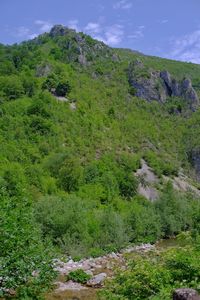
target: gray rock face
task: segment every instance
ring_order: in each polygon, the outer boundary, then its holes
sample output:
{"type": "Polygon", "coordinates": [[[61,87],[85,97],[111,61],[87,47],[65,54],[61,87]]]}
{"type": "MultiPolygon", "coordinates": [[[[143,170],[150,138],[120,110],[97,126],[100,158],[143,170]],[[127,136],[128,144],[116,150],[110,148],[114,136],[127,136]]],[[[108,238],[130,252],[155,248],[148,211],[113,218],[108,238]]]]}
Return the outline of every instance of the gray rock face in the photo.
{"type": "Polygon", "coordinates": [[[52,67],[48,64],[44,64],[46,65],[40,65],[36,67],[36,76],[39,77],[43,77],[47,76],[51,73],[52,69],[52,67]]]}
{"type": "Polygon", "coordinates": [[[129,65],[128,76],[129,81],[130,85],[134,88],[136,92],[135,95],[146,100],[150,102],[154,100],[163,103],[170,97],[182,97],[186,102],[187,106],[190,110],[195,111],[199,105],[199,100],[198,96],[196,92],[192,86],[192,83],[190,79],[185,79],[181,82],[177,81],[176,79],[172,78],[169,72],[165,70],[160,72],[147,70],[141,62],[137,60],[137,61],[129,65]]]}
{"type": "Polygon", "coordinates": [[[51,38],[58,36],[63,36],[69,33],[70,32],[76,32],[73,30],[68,28],[61,25],[55,25],[51,30],[49,34],[51,38]]]}
{"type": "Polygon", "coordinates": [[[173,294],[173,300],[200,300],[200,296],[198,295],[197,291],[196,291],[192,289],[177,289],[173,294]]]}
{"type": "Polygon", "coordinates": [[[101,273],[95,276],[87,282],[87,286],[94,287],[98,287],[102,286],[105,279],[106,279],[107,275],[106,273],[101,273]]]}
{"type": "Polygon", "coordinates": [[[196,175],[198,181],[200,181],[200,150],[198,147],[197,149],[193,149],[190,155],[190,160],[193,167],[195,171],[196,175]]]}

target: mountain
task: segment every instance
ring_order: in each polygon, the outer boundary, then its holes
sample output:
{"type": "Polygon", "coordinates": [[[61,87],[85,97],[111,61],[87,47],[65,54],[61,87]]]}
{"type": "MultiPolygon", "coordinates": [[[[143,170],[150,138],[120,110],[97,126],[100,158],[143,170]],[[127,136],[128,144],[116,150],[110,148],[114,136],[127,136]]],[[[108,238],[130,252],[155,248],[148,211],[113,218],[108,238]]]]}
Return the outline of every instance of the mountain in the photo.
{"type": "Polygon", "coordinates": [[[179,233],[184,230],[198,230],[199,211],[200,153],[200,112],[199,108],[200,90],[200,66],[193,64],[152,57],[127,49],[114,49],[86,35],[56,24],[49,32],[39,36],[33,40],[10,46],[0,45],[0,166],[0,191],[2,208],[1,212],[2,222],[0,250],[4,267],[2,278],[2,294],[9,293],[11,288],[20,295],[32,295],[30,299],[36,299],[42,290],[53,277],[50,263],[52,253],[64,252],[74,257],[97,255],[121,248],[128,243],[150,242],[179,233]],[[31,274],[36,270],[40,270],[41,276],[35,277],[31,274]]]}

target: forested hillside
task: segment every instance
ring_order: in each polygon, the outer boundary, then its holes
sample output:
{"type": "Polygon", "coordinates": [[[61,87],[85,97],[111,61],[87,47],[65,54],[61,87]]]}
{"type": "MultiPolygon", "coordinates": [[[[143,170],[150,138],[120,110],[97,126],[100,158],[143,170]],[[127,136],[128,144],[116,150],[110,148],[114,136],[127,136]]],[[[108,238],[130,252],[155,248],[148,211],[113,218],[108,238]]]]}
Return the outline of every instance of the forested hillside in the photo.
{"type": "Polygon", "coordinates": [[[200,230],[200,198],[196,193],[173,190],[173,178],[178,177],[180,173],[188,176],[191,185],[198,191],[200,174],[200,112],[199,108],[200,86],[200,66],[192,64],[151,57],[127,49],[113,49],[85,34],[60,26],[54,26],[52,30],[30,41],[10,46],[0,45],[0,187],[1,207],[0,248],[2,268],[0,278],[2,286],[0,297],[13,293],[17,299],[41,299],[40,294],[46,290],[55,275],[51,266],[51,259],[64,253],[77,259],[81,257],[97,256],[121,249],[131,243],[152,242],[175,235],[183,231],[191,231],[196,237],[200,230]],[[143,176],[137,176],[136,172],[141,166],[141,158],[145,161],[158,178],[156,185],[158,196],[156,201],[149,201],[138,192],[138,187],[148,185],[143,176]],[[39,276],[33,276],[37,269],[39,276]]]}

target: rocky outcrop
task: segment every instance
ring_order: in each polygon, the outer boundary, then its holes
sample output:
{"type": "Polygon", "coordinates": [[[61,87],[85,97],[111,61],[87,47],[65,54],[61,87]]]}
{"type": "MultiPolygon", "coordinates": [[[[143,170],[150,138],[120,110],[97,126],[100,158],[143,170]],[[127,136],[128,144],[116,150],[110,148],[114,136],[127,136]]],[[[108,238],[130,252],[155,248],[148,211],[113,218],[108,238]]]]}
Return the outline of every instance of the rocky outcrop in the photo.
{"type": "Polygon", "coordinates": [[[189,157],[190,155],[189,159],[195,171],[196,175],[196,178],[199,182],[200,180],[200,148],[195,148],[197,149],[193,149],[190,154],[189,157]]]}
{"type": "Polygon", "coordinates": [[[156,185],[157,185],[159,181],[158,177],[154,174],[153,170],[148,166],[146,162],[142,159],[141,162],[141,168],[137,170],[137,171],[135,174],[139,180],[138,193],[139,194],[147,199],[151,201],[154,201],[158,199],[159,198],[159,194],[157,188],[156,190],[156,185]]]}
{"type": "Polygon", "coordinates": [[[83,66],[87,66],[91,64],[97,58],[95,57],[101,58],[102,61],[109,57],[112,60],[117,60],[117,56],[113,56],[113,50],[106,45],[102,42],[93,39],[89,36],[85,34],[79,32],[79,33],[74,30],[61,25],[55,25],[51,30],[49,34],[50,38],[54,40],[59,43],[59,46],[62,51],[63,56],[67,62],[77,62],[83,66]]]}
{"type": "Polygon", "coordinates": [[[196,92],[192,86],[192,83],[190,79],[186,78],[181,81],[179,81],[171,77],[171,74],[167,71],[153,71],[149,69],[145,68],[141,61],[137,61],[129,65],[128,74],[129,83],[135,90],[135,96],[142,98],[150,102],[155,100],[162,103],[166,102],[168,98],[173,97],[179,97],[183,98],[188,109],[195,111],[199,105],[199,100],[198,96],[196,92]]]}
{"type": "Polygon", "coordinates": [[[173,296],[173,300],[200,300],[200,297],[196,290],[191,289],[187,289],[181,288],[182,289],[178,289],[174,291],[173,296]]]}
{"type": "Polygon", "coordinates": [[[38,65],[36,68],[36,77],[45,77],[49,75],[52,71],[52,66],[48,64],[44,64],[42,65],[38,65]]]}
{"type": "Polygon", "coordinates": [[[63,36],[68,34],[72,32],[75,32],[75,30],[67,28],[67,27],[60,25],[56,25],[54,26],[53,26],[49,34],[51,38],[52,37],[53,38],[59,36],[63,36]]]}

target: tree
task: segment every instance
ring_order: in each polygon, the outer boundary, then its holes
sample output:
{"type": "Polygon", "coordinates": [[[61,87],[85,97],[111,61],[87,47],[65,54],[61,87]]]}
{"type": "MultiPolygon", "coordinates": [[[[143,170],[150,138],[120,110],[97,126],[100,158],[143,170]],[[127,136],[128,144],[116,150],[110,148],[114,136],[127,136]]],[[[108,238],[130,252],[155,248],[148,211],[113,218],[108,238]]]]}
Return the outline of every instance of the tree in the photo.
{"type": "Polygon", "coordinates": [[[62,81],[64,82],[59,82],[56,88],[56,91],[55,92],[57,96],[65,97],[66,95],[70,93],[71,89],[71,87],[68,81],[62,81]]]}

